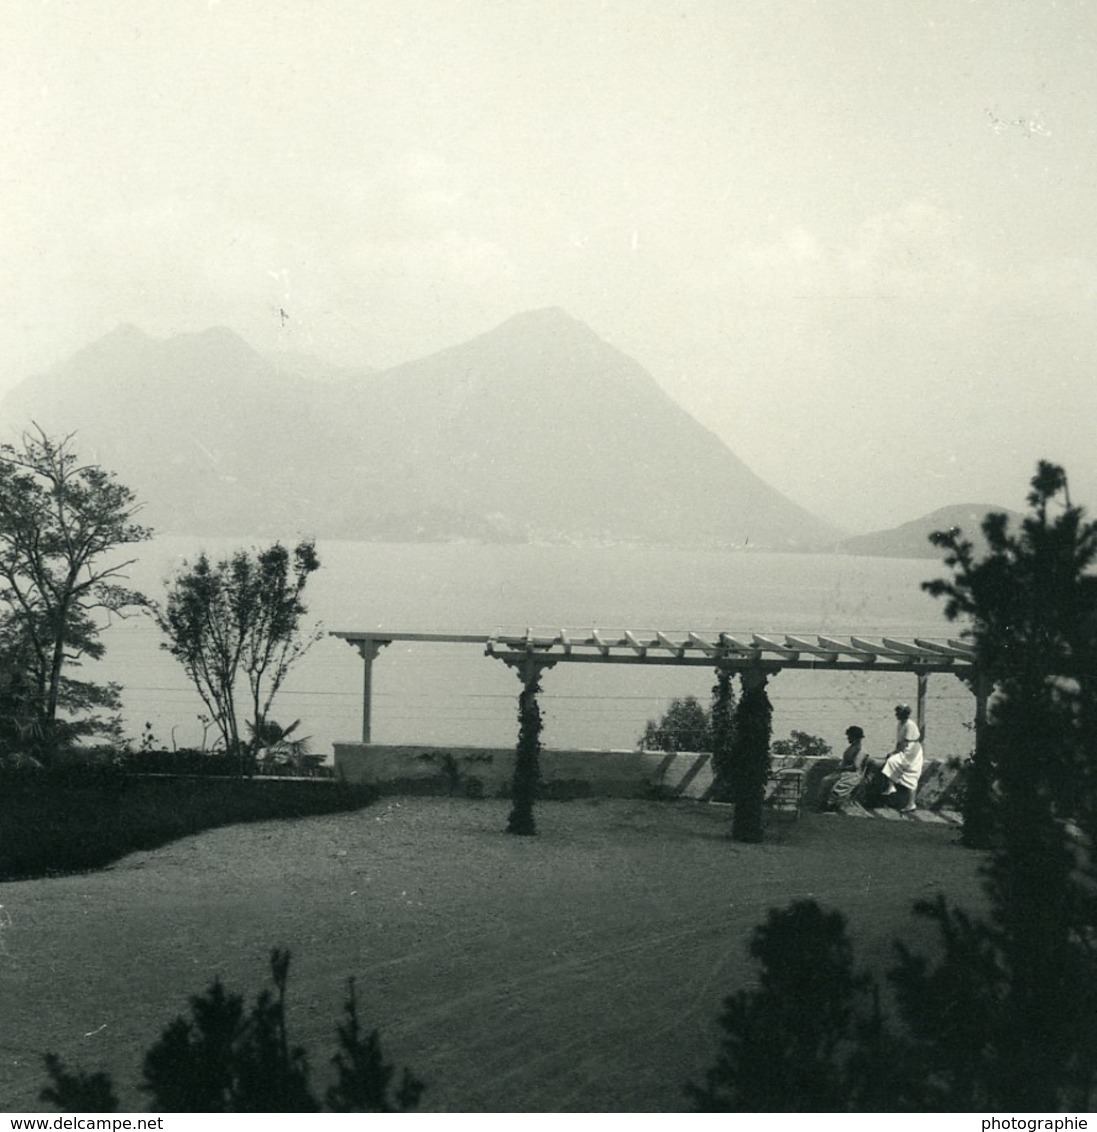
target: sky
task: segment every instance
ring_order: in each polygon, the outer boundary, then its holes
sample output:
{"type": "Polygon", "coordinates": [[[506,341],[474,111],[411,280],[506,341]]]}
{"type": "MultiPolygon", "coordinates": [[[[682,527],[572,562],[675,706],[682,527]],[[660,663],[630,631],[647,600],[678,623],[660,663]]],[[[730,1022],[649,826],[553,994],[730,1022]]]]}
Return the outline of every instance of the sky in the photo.
{"type": "Polygon", "coordinates": [[[1020,508],[1038,458],[1065,465],[1075,499],[1097,512],[1097,324],[1097,0],[661,0],[101,0],[3,0],[0,28],[0,393],[128,321],[157,336],[229,325],[260,350],[308,352],[339,364],[387,367],[468,339],[527,309],[558,305],[645,366],[663,387],[761,476],[799,504],[853,532],[896,525],[947,504],[973,502],[1020,508]]]}

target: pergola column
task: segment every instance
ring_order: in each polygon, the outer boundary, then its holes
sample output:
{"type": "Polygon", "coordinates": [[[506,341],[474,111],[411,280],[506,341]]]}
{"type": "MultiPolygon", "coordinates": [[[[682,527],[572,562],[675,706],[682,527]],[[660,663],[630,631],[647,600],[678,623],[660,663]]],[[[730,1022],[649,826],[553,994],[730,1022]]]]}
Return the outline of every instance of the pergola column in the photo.
{"type": "Polygon", "coordinates": [[[371,743],[372,664],[382,648],[392,643],[388,640],[374,639],[354,641],[363,661],[362,702],[362,743],[366,745],[371,743]]]}
{"type": "Polygon", "coordinates": [[[516,671],[523,688],[519,696],[519,728],[512,788],[512,810],[508,820],[507,832],[522,835],[533,835],[536,831],[533,808],[540,776],[539,755],[541,748],[540,736],[542,725],[540,710],[537,698],[541,673],[555,664],[555,659],[546,659],[530,650],[518,658],[505,658],[505,663],[516,671]]]}

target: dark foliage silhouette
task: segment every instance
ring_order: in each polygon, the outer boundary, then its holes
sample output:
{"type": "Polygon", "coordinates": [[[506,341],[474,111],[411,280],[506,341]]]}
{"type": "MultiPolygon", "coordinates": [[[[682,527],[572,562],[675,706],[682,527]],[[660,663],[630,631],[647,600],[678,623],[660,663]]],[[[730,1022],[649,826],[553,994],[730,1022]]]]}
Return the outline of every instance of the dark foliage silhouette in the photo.
{"type": "Polygon", "coordinates": [[[944,898],[915,904],[915,912],[934,921],[941,936],[936,958],[927,958],[897,943],[898,961],[889,974],[897,1009],[889,1028],[879,1011],[880,990],[852,973],[840,917],[795,905],[756,931],[752,952],[763,963],[760,990],[742,992],[726,1000],[721,1054],[704,1087],[690,1087],[695,1104],[712,1109],[827,1109],[1016,1112],[1091,1111],[1097,1100],[1097,879],[1093,853],[1097,823],[1097,527],[1070,503],[1063,469],[1042,461],[1032,482],[1031,513],[1013,534],[1004,515],[988,515],[983,525],[989,551],[980,561],[958,531],[935,535],[954,576],[925,584],[928,592],[947,598],[946,615],[970,619],[978,671],[996,690],[976,751],[982,795],[965,814],[989,849],[982,873],[990,911],[981,919],[949,905],[944,898]],[[872,1007],[865,1008],[863,990],[871,986],[872,1007]]]}
{"type": "Polygon", "coordinates": [[[851,1107],[851,1102],[871,1096],[877,1080],[878,1058],[867,1038],[882,1027],[870,977],[854,972],[852,954],[841,913],[824,911],[813,901],[799,901],[784,909],[771,911],[765,923],[754,930],[749,952],[762,964],[758,990],[742,990],[726,999],[720,1023],[724,1034],[718,1057],[703,1086],[690,1085],[687,1090],[699,1111],[840,1111],[851,1107]]]}
{"type": "Polygon", "coordinates": [[[770,742],[772,727],[772,708],[765,688],[766,679],[763,674],[747,670],[741,676],[743,688],[736,710],[729,779],[731,798],[735,804],[731,836],[737,841],[760,842],[764,836],[763,808],[766,782],[770,771],[770,742]]]}
{"type": "MultiPolygon", "coordinates": [[[[216,979],[204,994],[190,999],[190,1017],[179,1016],[168,1024],[144,1058],[142,1090],[149,1095],[153,1112],[320,1112],[321,1106],[310,1086],[310,1070],[305,1049],[290,1043],[284,1012],[291,954],[275,949],[270,957],[274,991],[263,989],[249,1011],[241,995],[229,992],[216,979]]],[[[405,1112],[417,1107],[425,1086],[404,1068],[398,1088],[392,1089],[395,1068],[384,1060],[377,1030],[365,1034],[359,1019],[354,984],[350,981],[344,1021],[337,1029],[339,1051],[332,1060],[338,1076],[325,1095],[329,1110],[340,1112],[405,1112]]],[[[52,1083],[41,1091],[40,1098],[68,1112],[116,1112],[117,1102],[109,1076],[102,1073],[91,1075],[67,1070],[55,1054],[46,1054],[45,1064],[52,1083]]]]}

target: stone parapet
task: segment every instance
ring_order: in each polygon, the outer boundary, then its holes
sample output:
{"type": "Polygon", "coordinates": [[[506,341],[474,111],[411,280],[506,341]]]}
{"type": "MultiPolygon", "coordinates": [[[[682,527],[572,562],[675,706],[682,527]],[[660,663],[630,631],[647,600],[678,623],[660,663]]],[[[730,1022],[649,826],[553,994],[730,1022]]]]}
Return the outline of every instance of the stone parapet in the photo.
{"type": "MultiPolygon", "coordinates": [[[[515,749],[472,746],[386,745],[388,744],[335,743],[335,774],[349,782],[372,784],[389,793],[448,794],[477,797],[508,796],[515,762],[515,749]]],[[[548,749],[540,752],[541,797],[652,797],[708,799],[714,786],[710,753],[580,749],[548,749]]],[[[838,764],[835,759],[777,757],[772,760],[773,771],[795,768],[805,769],[803,805],[812,808],[823,775],[838,764]]]]}

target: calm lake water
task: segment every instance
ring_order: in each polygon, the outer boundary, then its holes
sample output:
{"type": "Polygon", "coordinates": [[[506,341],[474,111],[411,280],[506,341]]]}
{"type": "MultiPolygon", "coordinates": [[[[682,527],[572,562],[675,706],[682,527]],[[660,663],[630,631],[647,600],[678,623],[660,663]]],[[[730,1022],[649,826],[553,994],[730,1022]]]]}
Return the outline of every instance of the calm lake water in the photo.
{"type": "MultiPolygon", "coordinates": [[[[920,591],[921,582],[944,574],[939,562],[838,556],[542,546],[408,545],[330,542],[317,547],[323,568],[308,582],[310,615],[328,630],[477,633],[540,629],[677,630],[948,638],[958,633],[942,616],[941,605],[920,591]]],[[[373,736],[374,741],[509,745],[515,741],[518,680],[501,662],[485,657],[477,645],[392,644],[374,663],[373,736]]],[[[647,720],[661,714],[672,697],[692,694],[707,702],[713,677],[707,668],[559,665],[543,678],[546,747],[634,748],[647,720]]],[[[849,724],[862,725],[870,752],[889,750],[894,736],[893,704],[917,696],[913,674],[783,672],[769,683],[776,738],[796,729],[823,735],[839,751],[849,724]]],[[[127,732],[136,738],[147,720],[160,743],[200,745],[202,704],[177,663],[159,647],[161,636],[150,620],[135,616],[106,629],[107,657],[87,674],[122,683],[127,732]]],[[[359,737],[361,724],[361,662],[355,649],[328,636],[315,645],[279,694],[272,715],[285,724],[299,717],[316,753],[330,754],[332,741],[359,737]]],[[[930,757],[968,753],[974,700],[955,676],[930,676],[926,747],[930,757]]],[[[130,581],[152,597],[162,598],[165,578],[202,549],[215,556],[250,542],[165,538],[142,547],[130,581]]]]}

